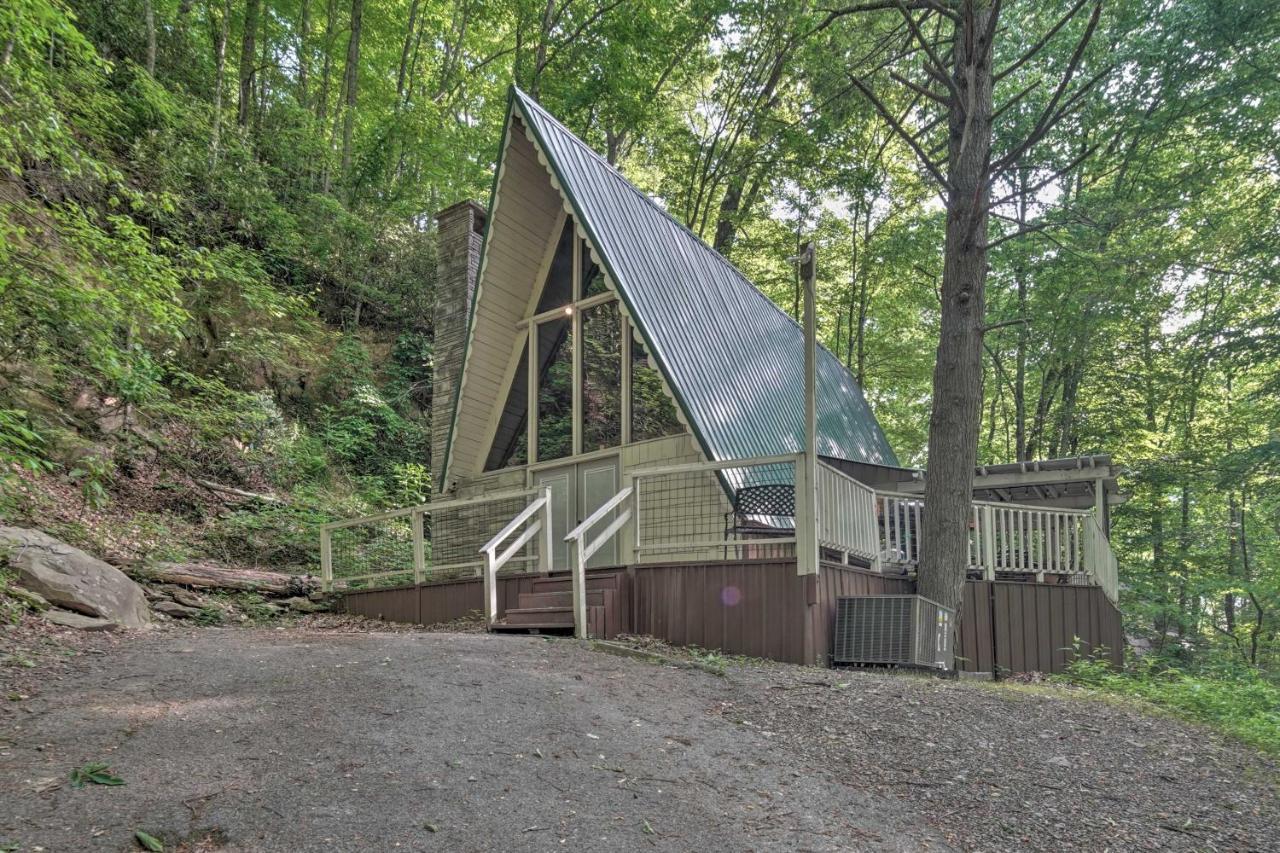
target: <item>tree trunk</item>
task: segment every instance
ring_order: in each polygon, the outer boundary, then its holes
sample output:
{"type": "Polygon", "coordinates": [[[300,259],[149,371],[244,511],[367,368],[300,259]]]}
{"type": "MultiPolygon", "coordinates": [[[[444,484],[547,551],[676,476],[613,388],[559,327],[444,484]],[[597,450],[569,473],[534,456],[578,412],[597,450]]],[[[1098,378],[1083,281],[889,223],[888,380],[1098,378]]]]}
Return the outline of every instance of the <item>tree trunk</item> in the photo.
{"type": "Polygon", "coordinates": [[[358,78],[363,0],[352,0],[350,29],[344,77],[344,113],[343,120],[341,166],[344,179],[350,179],[352,141],[358,89],[358,78]]]}
{"type": "MultiPolygon", "coordinates": [[[[232,0],[224,0],[220,18],[213,26],[213,38],[215,69],[215,75],[212,110],[212,120],[210,150],[210,168],[216,167],[219,154],[223,92],[225,85],[226,47],[228,39],[232,0]]],[[[210,3],[209,10],[211,24],[213,24],[213,7],[210,3]]]]}
{"type": "Polygon", "coordinates": [[[407,29],[401,55],[397,77],[397,105],[404,102],[406,93],[405,89],[411,52],[414,44],[415,29],[419,0],[412,0],[409,12],[407,29]]]}
{"type": "Polygon", "coordinates": [[[989,173],[992,136],[992,52],[985,38],[992,31],[991,8],[984,5],[960,16],[953,29],[954,80],[961,96],[949,109],[947,212],[941,297],[941,330],[933,381],[933,400],[930,420],[924,519],[917,590],[920,594],[958,612],[968,563],[968,530],[981,410],[983,322],[985,317],[986,243],[990,196],[989,173]]]}
{"type": "Polygon", "coordinates": [[[302,594],[319,588],[319,582],[314,578],[267,571],[237,568],[208,563],[161,563],[149,568],[129,568],[128,572],[136,577],[162,582],[207,589],[249,590],[278,595],[302,594]]]}
{"type": "Polygon", "coordinates": [[[246,0],[239,70],[239,90],[237,122],[240,127],[248,127],[253,107],[255,70],[255,64],[257,60],[256,43],[256,36],[259,24],[260,8],[260,0],[246,0]]]}
{"type": "Polygon", "coordinates": [[[153,0],[144,0],[144,22],[146,34],[146,45],[147,49],[145,65],[148,75],[154,77],[156,60],[156,32],[153,0]]]}
{"type": "Polygon", "coordinates": [[[308,106],[308,89],[311,54],[310,42],[311,34],[310,0],[301,0],[299,31],[298,64],[298,104],[305,110],[308,106]]]}

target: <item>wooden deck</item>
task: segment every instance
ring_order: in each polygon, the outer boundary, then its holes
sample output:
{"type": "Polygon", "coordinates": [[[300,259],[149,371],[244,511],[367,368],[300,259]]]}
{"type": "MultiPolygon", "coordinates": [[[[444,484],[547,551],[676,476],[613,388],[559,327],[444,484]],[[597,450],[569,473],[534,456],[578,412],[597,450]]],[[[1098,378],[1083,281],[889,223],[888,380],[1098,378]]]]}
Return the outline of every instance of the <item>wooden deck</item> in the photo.
{"type": "MultiPolygon", "coordinates": [[[[912,580],[849,566],[825,564],[819,575],[797,576],[794,558],[639,565],[596,569],[588,571],[588,619],[590,635],[608,639],[624,633],[648,634],[672,643],[789,662],[826,665],[830,651],[836,598],[843,596],[912,593],[912,580]]],[[[1075,637],[1087,652],[1105,648],[1112,663],[1121,664],[1124,638],[1120,614],[1098,587],[1003,581],[969,581],[965,588],[957,656],[958,666],[968,672],[1061,672],[1071,657],[1075,637]]],[[[433,625],[475,614],[483,610],[483,583],[479,578],[344,592],[341,605],[346,612],[398,622],[433,625]]],[[[500,626],[512,630],[573,628],[571,614],[563,613],[570,588],[570,573],[500,575],[497,586],[500,626]]]]}

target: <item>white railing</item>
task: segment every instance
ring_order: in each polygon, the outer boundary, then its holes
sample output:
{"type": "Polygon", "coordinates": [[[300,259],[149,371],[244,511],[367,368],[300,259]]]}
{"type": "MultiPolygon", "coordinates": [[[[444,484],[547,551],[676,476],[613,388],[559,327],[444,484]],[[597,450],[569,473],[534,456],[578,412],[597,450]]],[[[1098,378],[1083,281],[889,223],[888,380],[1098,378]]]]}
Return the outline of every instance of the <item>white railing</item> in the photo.
{"type": "MultiPolygon", "coordinates": [[[[541,491],[517,490],[470,498],[438,501],[320,525],[321,582],[325,590],[354,583],[411,582],[418,585],[439,578],[473,577],[482,571],[485,561],[477,556],[477,549],[491,531],[510,517],[511,508],[541,491]]],[[[542,547],[537,554],[509,555],[508,559],[532,564],[549,558],[549,549],[542,547]]]]}
{"type": "MultiPolygon", "coordinates": [[[[974,501],[971,512],[968,550],[970,568],[981,570],[984,578],[995,579],[998,573],[1033,575],[1042,582],[1048,574],[1066,582],[1096,582],[1114,602],[1118,592],[1116,561],[1106,537],[1091,511],[1046,508],[1027,505],[974,501]]],[[[925,502],[920,496],[878,492],[876,498],[880,536],[880,558],[883,565],[909,571],[918,568],[925,502]]]]}
{"type": "Polygon", "coordinates": [[[487,625],[492,626],[497,619],[497,573],[541,531],[544,543],[539,550],[539,569],[544,572],[550,571],[550,557],[552,550],[551,491],[549,486],[481,547],[480,552],[484,556],[485,562],[483,573],[483,592],[487,625]],[[508,544],[504,545],[514,534],[514,539],[508,544]]]}
{"type": "Polygon", "coordinates": [[[585,520],[566,535],[563,540],[570,544],[572,555],[571,563],[572,575],[572,597],[575,631],[575,637],[587,638],[586,586],[585,572],[587,561],[628,524],[632,517],[631,506],[617,513],[601,533],[588,542],[586,538],[592,529],[632,497],[634,486],[627,486],[602,505],[585,520]]]}
{"type": "Polygon", "coordinates": [[[876,569],[881,548],[876,519],[876,495],[875,490],[820,461],[816,467],[816,510],[817,540],[820,548],[840,552],[841,562],[848,564],[851,555],[868,561],[876,569]]]}

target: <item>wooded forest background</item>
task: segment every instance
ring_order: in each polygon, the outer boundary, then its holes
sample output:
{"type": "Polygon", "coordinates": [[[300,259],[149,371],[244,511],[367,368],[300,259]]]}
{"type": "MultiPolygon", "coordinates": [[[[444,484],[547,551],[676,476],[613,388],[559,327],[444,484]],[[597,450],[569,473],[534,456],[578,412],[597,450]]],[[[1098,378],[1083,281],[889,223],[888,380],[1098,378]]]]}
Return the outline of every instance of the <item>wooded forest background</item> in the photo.
{"type": "MultiPolygon", "coordinates": [[[[799,314],[796,273],[787,260],[810,235],[819,240],[819,328],[822,341],[853,370],[905,464],[923,464],[938,327],[944,210],[917,158],[853,82],[860,74],[891,74],[877,93],[893,114],[910,115],[922,97],[896,49],[906,30],[893,2],[837,18],[807,2],[739,0],[7,0],[0,12],[0,518],[39,525],[127,560],[193,554],[251,564],[310,565],[319,521],[418,500],[427,495],[434,255],[431,213],[464,197],[487,200],[509,83],[519,84],[739,267],[786,311],[799,314]],[[274,494],[280,502],[228,503],[214,485],[274,494]]],[[[1267,0],[1107,1],[1085,52],[1073,54],[1092,2],[1006,3],[996,56],[1035,55],[997,81],[996,140],[1024,138],[1055,95],[1056,75],[1077,64],[1072,110],[994,189],[979,460],[987,463],[1107,452],[1130,472],[1121,483],[1133,498],[1114,513],[1127,618],[1163,660],[1185,667],[1277,667],[1280,605],[1280,12],[1267,0]]]]}

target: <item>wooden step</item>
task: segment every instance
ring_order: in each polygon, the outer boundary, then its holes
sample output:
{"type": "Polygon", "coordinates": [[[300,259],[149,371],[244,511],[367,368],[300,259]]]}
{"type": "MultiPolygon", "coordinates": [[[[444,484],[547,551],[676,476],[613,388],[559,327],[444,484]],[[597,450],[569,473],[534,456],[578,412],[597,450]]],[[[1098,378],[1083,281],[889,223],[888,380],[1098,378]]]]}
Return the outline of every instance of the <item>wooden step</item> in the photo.
{"type": "MultiPolygon", "coordinates": [[[[532,593],[572,592],[572,578],[568,575],[532,579],[530,583],[530,589],[532,593]]],[[[616,590],[619,585],[617,574],[594,575],[587,572],[586,579],[586,586],[588,591],[595,590],[616,590]]]]}
{"type": "Polygon", "coordinates": [[[572,627],[574,619],[572,606],[540,606],[524,608],[507,609],[504,621],[509,625],[526,625],[530,624],[547,625],[567,625],[572,627]]]}
{"type": "MultiPolygon", "coordinates": [[[[542,607],[572,607],[572,590],[564,591],[518,593],[518,609],[542,607]]],[[[615,590],[592,590],[588,589],[586,596],[587,606],[611,604],[615,590]]]]}

